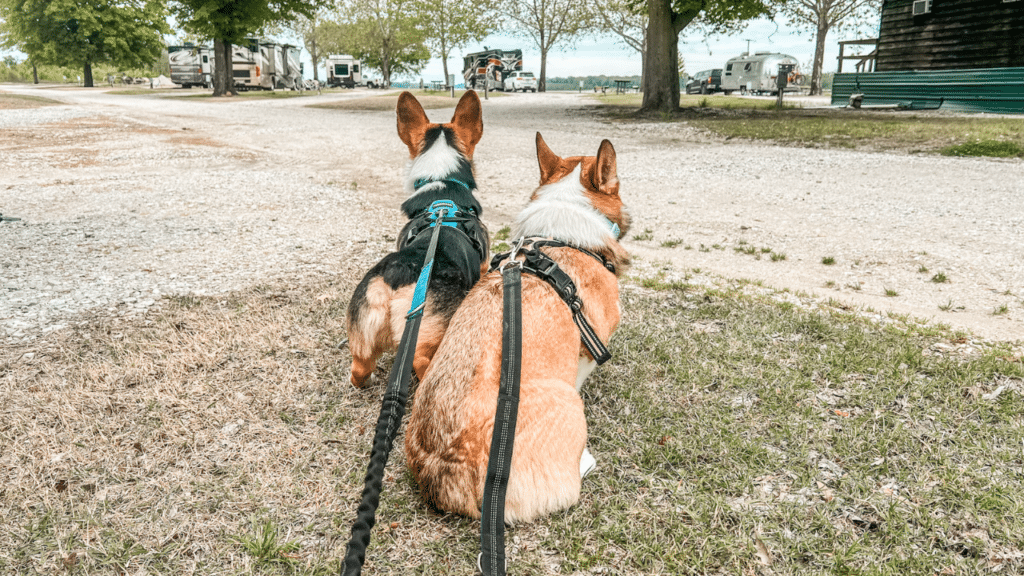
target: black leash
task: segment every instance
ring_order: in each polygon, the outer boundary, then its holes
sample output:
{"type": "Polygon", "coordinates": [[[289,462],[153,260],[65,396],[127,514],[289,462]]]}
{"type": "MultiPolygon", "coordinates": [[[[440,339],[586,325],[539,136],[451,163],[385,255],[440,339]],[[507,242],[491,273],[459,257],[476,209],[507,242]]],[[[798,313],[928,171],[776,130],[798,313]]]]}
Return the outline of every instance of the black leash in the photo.
{"type": "Polygon", "coordinates": [[[520,239],[511,252],[496,255],[491,263],[491,270],[500,269],[503,280],[503,312],[502,357],[499,389],[481,512],[481,552],[478,558],[478,567],[484,576],[506,576],[507,564],[504,542],[504,509],[513,453],[520,387],[522,334],[521,329],[521,272],[531,273],[546,281],[570,307],[583,343],[599,365],[605,362],[612,356],[582,313],[582,302],[570,277],[548,256],[539,249],[543,246],[570,247],[585,253],[601,262],[610,272],[615,273],[614,265],[598,254],[554,240],[537,240],[527,249],[521,248],[526,239],[520,239]],[[524,261],[516,260],[518,254],[524,255],[524,261]]]}
{"type": "Polygon", "coordinates": [[[458,207],[450,201],[443,200],[432,203],[428,211],[433,214],[433,230],[422,270],[418,279],[402,337],[388,381],[377,425],[363,490],[341,574],[345,576],[360,576],[371,532],[375,522],[375,513],[379,505],[385,468],[405,412],[419,329],[425,306],[426,293],[430,278],[440,231],[445,222],[446,215],[457,211],[458,207]]]}
{"type": "Polygon", "coordinates": [[[502,267],[503,289],[502,353],[500,383],[483,498],[481,522],[481,553],[478,559],[478,566],[485,576],[505,576],[507,564],[504,543],[504,518],[505,496],[509,480],[518,410],[521,362],[521,262],[513,260],[502,267]]]}

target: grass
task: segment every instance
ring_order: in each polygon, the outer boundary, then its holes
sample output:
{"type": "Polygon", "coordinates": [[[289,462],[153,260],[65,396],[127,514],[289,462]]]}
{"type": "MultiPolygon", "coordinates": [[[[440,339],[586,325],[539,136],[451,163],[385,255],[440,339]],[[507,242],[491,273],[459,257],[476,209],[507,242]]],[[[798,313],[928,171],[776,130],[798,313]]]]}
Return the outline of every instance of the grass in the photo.
{"type": "Polygon", "coordinates": [[[650,228],[646,228],[642,233],[636,234],[632,236],[632,240],[637,241],[648,241],[653,239],[653,232],[650,228]]]}
{"type": "Polygon", "coordinates": [[[886,287],[884,289],[884,295],[887,297],[895,297],[899,296],[899,294],[897,290],[886,287]]]}
{"type": "Polygon", "coordinates": [[[48,98],[31,95],[20,95],[7,93],[0,91],[0,110],[35,108],[44,106],[61,104],[61,102],[48,98]]]}
{"type": "Polygon", "coordinates": [[[942,272],[937,272],[939,273],[934,274],[930,280],[931,282],[936,283],[949,283],[950,281],[946,275],[942,272]]]}
{"type": "MultiPolygon", "coordinates": [[[[723,95],[688,95],[682,94],[680,98],[680,108],[726,110],[758,110],[765,111],[776,110],[775,100],[751,99],[732,97],[727,97],[723,95]]],[[[590,94],[590,98],[611,109],[616,109],[620,112],[624,109],[638,109],[642,103],[643,95],[634,93],[626,94],[601,94],[590,94]]],[[[791,105],[784,104],[784,108],[792,108],[791,105]]]]}
{"type": "MultiPolygon", "coordinates": [[[[399,92],[390,92],[390,93],[375,95],[362,98],[355,98],[339,101],[313,104],[310,106],[318,108],[373,111],[392,111],[396,108],[399,92]]],[[[415,95],[424,109],[431,109],[454,108],[464,91],[456,91],[455,98],[450,97],[450,93],[427,90],[409,90],[415,95]]],[[[505,97],[505,93],[493,92],[488,97],[505,97]]]]}
{"type": "Polygon", "coordinates": [[[822,258],[821,263],[824,265],[831,266],[835,264],[836,262],[835,258],[830,256],[827,256],[822,258]]]}
{"type": "MultiPolygon", "coordinates": [[[[621,326],[610,342],[614,358],[591,375],[582,392],[597,470],[584,480],[581,501],[571,509],[508,530],[513,574],[874,574],[980,574],[998,565],[1005,574],[1024,570],[1024,477],[1020,474],[1024,424],[1024,363],[1008,345],[980,344],[958,353],[964,335],[897,316],[877,324],[838,306],[813,309],[746,293],[742,283],[696,286],[661,276],[624,281],[621,326]]],[[[268,285],[227,296],[164,299],[161,310],[137,321],[91,320],[50,335],[48,343],[0,348],[0,518],[0,574],[337,574],[359,497],[382,387],[354,390],[345,382],[349,357],[344,346],[344,309],[354,284],[340,279],[295,285],[268,285]]],[[[401,436],[389,464],[366,574],[470,574],[477,554],[479,523],[429,510],[406,470],[401,436]]],[[[391,359],[385,358],[376,375],[383,380],[391,359]]]]}
{"type": "MultiPolygon", "coordinates": [[[[926,152],[962,156],[1024,157],[1024,133],[1016,119],[964,117],[912,114],[904,112],[875,112],[842,110],[817,110],[793,108],[776,110],[774,101],[745,99],[733,96],[681,96],[679,113],[655,117],[645,116],[641,120],[685,121],[693,126],[727,139],[766,140],[808,147],[856,148],[910,152],[926,152]]],[[[632,121],[642,101],[642,94],[595,96],[609,116],[620,121],[632,121]]]]}
{"type": "Polygon", "coordinates": [[[946,147],[941,150],[941,154],[948,156],[965,156],[1000,157],[1004,158],[1013,157],[1024,157],[1024,146],[1016,142],[986,139],[946,147]]]}

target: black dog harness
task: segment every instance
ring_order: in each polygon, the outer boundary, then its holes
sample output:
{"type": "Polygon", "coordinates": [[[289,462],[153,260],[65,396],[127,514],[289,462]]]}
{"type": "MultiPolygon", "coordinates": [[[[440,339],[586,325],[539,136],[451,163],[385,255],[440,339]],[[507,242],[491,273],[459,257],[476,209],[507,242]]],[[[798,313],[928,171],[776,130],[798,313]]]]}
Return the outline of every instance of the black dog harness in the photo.
{"type": "Polygon", "coordinates": [[[571,309],[583,343],[598,364],[606,362],[612,356],[598,337],[582,312],[583,303],[572,280],[551,258],[541,251],[541,247],[569,247],[580,251],[598,260],[610,272],[615,273],[615,265],[600,255],[556,240],[534,240],[527,249],[523,249],[526,239],[519,240],[512,251],[496,255],[491,262],[491,270],[500,269],[503,280],[503,325],[500,382],[481,512],[481,552],[478,558],[478,566],[484,576],[505,576],[507,567],[504,542],[504,513],[505,497],[510,476],[518,409],[521,367],[521,271],[533,274],[550,284],[571,309]],[[524,260],[517,260],[518,255],[522,255],[524,260]]]}
{"type": "Polygon", "coordinates": [[[503,261],[510,257],[514,258],[518,255],[524,255],[521,265],[522,271],[536,276],[551,285],[559,296],[569,307],[572,312],[574,321],[579,329],[583,343],[599,366],[612,357],[607,349],[597,336],[582,311],[583,302],[578,295],[576,286],[568,275],[545,253],[539,249],[545,247],[568,247],[586,254],[599,262],[614,275],[616,271],[614,264],[601,255],[579,247],[573,246],[558,240],[534,240],[525,250],[522,246],[528,239],[520,239],[517,249],[494,256],[491,261],[490,270],[498,269],[503,261]]]}

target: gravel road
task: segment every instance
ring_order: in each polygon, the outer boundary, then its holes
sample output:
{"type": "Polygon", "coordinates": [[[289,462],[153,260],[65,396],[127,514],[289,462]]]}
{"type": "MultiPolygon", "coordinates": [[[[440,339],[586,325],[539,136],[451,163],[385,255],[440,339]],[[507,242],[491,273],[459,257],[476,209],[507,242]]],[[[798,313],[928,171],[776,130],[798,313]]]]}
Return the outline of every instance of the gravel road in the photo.
{"type": "MultiPolygon", "coordinates": [[[[42,89],[4,84],[2,91],[58,98],[64,105],[22,110],[0,110],[0,212],[23,220],[0,225],[0,342],[27,342],[89,314],[134,315],[160,305],[162,296],[219,293],[274,280],[295,280],[363,268],[389,250],[402,220],[398,211],[406,152],[395,131],[394,113],[307,108],[311,102],[377,96],[366,91],[293,99],[224,101],[111,95],[99,90],[42,89]]],[[[592,114],[588,97],[572,94],[514,94],[484,102],[485,132],[475,157],[486,221],[493,231],[510,222],[538,181],[533,141],[538,129],[557,154],[594,154],[602,137],[616,145],[623,197],[635,218],[627,247],[644,263],[677,278],[687,273],[750,279],[878,310],[907,313],[971,330],[986,339],[1024,339],[1024,164],[1021,160],[961,159],[925,155],[800,148],[719,140],[686,124],[616,123],[592,114]],[[787,255],[777,262],[736,251],[750,247],[787,255]],[[949,283],[930,281],[940,271],[949,283]],[[635,238],[650,229],[650,239],[635,238]]],[[[432,110],[431,119],[447,121],[451,110],[432,110]]]]}

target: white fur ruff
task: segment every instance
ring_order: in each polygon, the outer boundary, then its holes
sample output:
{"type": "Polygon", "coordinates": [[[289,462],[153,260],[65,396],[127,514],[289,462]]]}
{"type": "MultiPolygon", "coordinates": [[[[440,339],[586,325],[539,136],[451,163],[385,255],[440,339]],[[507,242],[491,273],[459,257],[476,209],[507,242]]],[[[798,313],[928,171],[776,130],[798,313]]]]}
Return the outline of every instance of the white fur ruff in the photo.
{"type": "Polygon", "coordinates": [[[537,198],[526,206],[517,217],[512,237],[553,237],[575,246],[597,249],[607,244],[609,239],[615,240],[610,228],[608,219],[593,207],[580,180],[581,166],[578,165],[572,173],[561,180],[541,187],[537,192],[537,198]]]}
{"type": "Polygon", "coordinates": [[[432,146],[407,164],[407,175],[405,183],[406,192],[410,196],[420,192],[436,190],[444,187],[446,183],[439,181],[428,184],[417,190],[414,186],[415,182],[422,179],[431,180],[441,180],[459,170],[462,156],[459,151],[448,146],[445,137],[442,135],[435,140],[432,146]]]}

